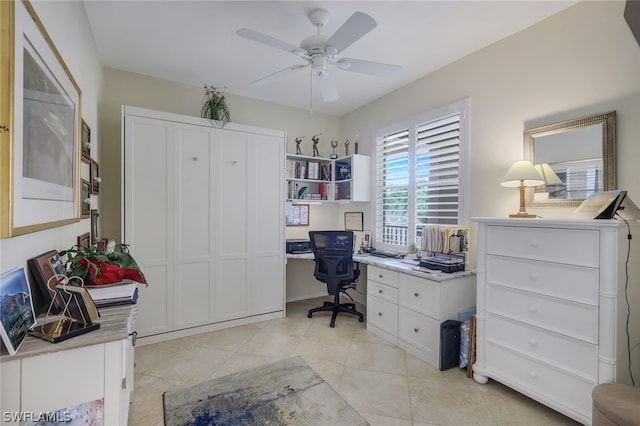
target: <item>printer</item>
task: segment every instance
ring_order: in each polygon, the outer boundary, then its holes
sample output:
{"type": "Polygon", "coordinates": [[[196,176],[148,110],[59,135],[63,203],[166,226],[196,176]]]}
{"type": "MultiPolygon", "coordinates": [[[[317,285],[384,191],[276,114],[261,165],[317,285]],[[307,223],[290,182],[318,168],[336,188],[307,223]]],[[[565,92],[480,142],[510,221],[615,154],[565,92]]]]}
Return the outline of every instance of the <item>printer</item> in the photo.
{"type": "Polygon", "coordinates": [[[286,253],[296,254],[297,253],[312,253],[311,247],[310,240],[298,239],[286,239],[286,253]]]}

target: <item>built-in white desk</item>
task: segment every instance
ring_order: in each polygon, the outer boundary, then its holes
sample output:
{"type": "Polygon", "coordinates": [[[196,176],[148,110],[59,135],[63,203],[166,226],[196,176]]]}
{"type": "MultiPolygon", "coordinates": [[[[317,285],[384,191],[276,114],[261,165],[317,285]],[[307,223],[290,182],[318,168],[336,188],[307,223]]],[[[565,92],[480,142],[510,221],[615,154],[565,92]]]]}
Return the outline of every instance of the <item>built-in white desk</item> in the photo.
{"type": "MultiPolygon", "coordinates": [[[[357,254],[352,257],[354,261],[366,266],[362,271],[358,288],[360,294],[366,295],[364,302],[367,306],[366,317],[366,325],[368,330],[419,358],[438,368],[440,355],[440,324],[449,319],[458,319],[458,312],[475,306],[476,291],[474,271],[446,273],[420,267],[417,260],[385,258],[357,254]]],[[[311,261],[315,258],[311,252],[303,254],[287,254],[287,260],[304,260],[311,261]]]]}

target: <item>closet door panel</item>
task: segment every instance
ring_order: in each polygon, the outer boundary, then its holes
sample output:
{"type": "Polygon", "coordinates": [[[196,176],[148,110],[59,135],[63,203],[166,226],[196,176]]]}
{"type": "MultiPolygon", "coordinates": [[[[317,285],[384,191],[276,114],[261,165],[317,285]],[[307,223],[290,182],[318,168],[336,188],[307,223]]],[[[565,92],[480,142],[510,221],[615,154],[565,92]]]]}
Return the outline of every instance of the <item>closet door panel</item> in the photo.
{"type": "Polygon", "coordinates": [[[216,275],[215,286],[215,292],[214,311],[216,321],[229,320],[246,316],[247,310],[247,263],[245,258],[237,258],[235,259],[228,259],[219,261],[216,275]]]}
{"type": "Polygon", "coordinates": [[[247,135],[239,132],[219,130],[220,144],[220,155],[218,171],[218,185],[219,189],[218,214],[219,213],[216,237],[219,251],[221,257],[230,256],[246,256],[247,246],[247,135]]]}
{"type": "Polygon", "coordinates": [[[176,222],[176,258],[179,272],[174,288],[174,295],[176,315],[176,325],[180,327],[197,325],[208,322],[211,318],[209,302],[211,298],[211,281],[212,245],[208,237],[211,233],[213,215],[212,210],[211,173],[212,169],[211,164],[214,135],[213,129],[192,126],[186,127],[178,126],[176,132],[176,188],[177,209],[176,222]]]}
{"type": "Polygon", "coordinates": [[[123,191],[124,195],[123,242],[129,245],[136,260],[143,269],[149,285],[139,287],[137,330],[141,337],[167,330],[171,323],[171,303],[170,290],[173,284],[173,234],[172,230],[174,209],[173,199],[174,187],[172,160],[174,155],[172,142],[173,134],[173,125],[164,121],[139,117],[125,117],[125,135],[123,151],[124,167],[123,191]]]}

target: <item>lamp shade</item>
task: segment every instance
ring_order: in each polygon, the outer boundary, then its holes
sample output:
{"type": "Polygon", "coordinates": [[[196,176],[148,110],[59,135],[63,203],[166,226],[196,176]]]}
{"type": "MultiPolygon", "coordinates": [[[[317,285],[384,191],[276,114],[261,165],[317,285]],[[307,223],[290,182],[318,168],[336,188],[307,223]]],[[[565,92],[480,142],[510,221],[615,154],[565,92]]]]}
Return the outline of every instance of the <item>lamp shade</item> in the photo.
{"type": "Polygon", "coordinates": [[[554,171],[546,162],[541,164],[537,164],[534,166],[537,171],[544,180],[547,185],[558,185],[563,184],[563,182],[554,171]]]}
{"type": "Polygon", "coordinates": [[[503,178],[500,185],[507,187],[518,187],[522,185],[525,186],[536,186],[546,184],[542,177],[538,172],[530,161],[526,160],[521,160],[513,163],[503,178]]]}

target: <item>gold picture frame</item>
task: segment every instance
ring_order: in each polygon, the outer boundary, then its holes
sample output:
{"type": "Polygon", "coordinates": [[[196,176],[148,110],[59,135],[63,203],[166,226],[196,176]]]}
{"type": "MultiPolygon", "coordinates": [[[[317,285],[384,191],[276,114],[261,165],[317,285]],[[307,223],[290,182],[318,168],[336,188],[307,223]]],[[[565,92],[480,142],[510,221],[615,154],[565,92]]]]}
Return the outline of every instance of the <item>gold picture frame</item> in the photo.
{"type": "Polygon", "coordinates": [[[0,239],[65,225],[80,220],[80,172],[81,90],[34,9],[27,0],[22,1],[0,2],[0,76],[0,143],[0,239]]]}
{"type": "Polygon", "coordinates": [[[345,226],[345,230],[360,231],[364,231],[363,218],[363,212],[344,212],[345,226]]]}

